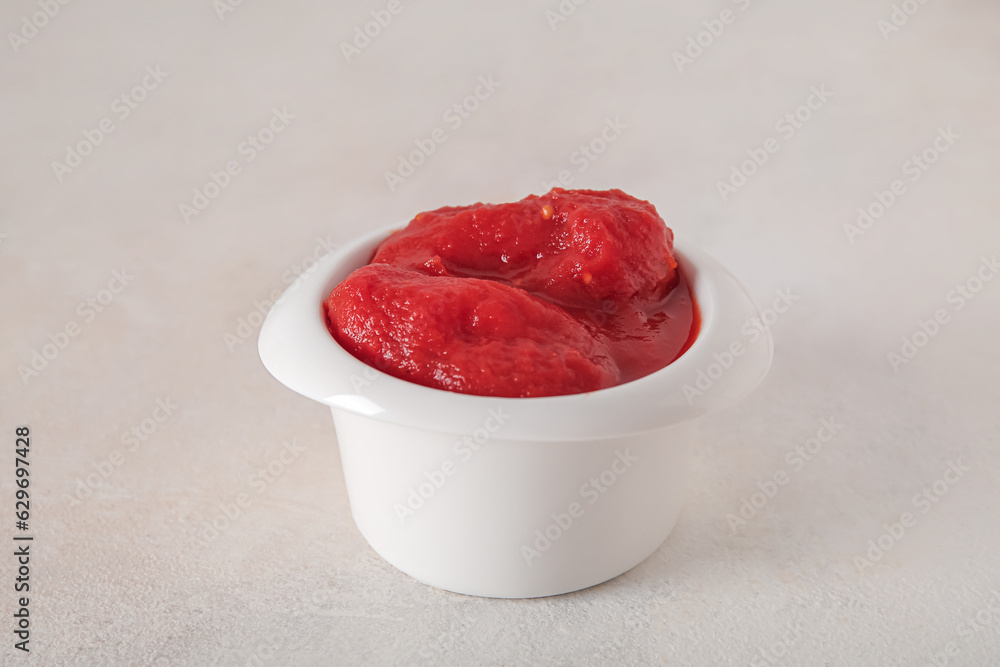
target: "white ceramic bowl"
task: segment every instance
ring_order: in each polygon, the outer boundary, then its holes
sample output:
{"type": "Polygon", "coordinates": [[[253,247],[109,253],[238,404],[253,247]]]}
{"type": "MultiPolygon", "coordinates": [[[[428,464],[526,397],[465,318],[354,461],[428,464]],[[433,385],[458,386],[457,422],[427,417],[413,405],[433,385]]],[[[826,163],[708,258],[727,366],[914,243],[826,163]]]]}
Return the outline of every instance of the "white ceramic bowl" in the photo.
{"type": "Polygon", "coordinates": [[[400,380],[366,365],[341,348],[325,327],[322,304],[332,289],[352,271],[368,262],[378,244],[393,230],[384,229],[339,248],[292,284],[271,310],[260,331],[259,352],[266,369],[290,389],[331,407],[352,514],[364,538],[385,560],[426,585],[477,596],[513,598],[555,595],[596,585],[629,570],[654,552],[671,532],[680,511],[684,472],[697,418],[741,399],[764,378],[772,358],[772,339],[743,287],[713,259],[680,243],[675,250],[702,313],[701,331],[692,346],[671,365],[638,380],[590,393],[540,398],[491,398],[444,391],[400,380]]]}

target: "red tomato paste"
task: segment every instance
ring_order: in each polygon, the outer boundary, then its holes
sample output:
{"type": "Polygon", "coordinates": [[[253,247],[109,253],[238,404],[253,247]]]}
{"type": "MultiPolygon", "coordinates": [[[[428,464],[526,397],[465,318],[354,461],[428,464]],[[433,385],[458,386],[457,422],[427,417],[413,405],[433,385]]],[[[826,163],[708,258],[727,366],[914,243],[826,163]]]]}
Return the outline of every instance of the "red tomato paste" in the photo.
{"type": "Polygon", "coordinates": [[[324,304],[328,329],[341,346],[362,361],[396,377],[435,388],[477,395],[512,397],[537,397],[588,392],[631,381],[665,367],[683,353],[696,337],[700,320],[695,300],[673,254],[673,234],[651,204],[618,191],[556,190],[509,204],[448,207],[422,213],[380,245],[370,263],[354,271],[334,289],[324,304]]]}

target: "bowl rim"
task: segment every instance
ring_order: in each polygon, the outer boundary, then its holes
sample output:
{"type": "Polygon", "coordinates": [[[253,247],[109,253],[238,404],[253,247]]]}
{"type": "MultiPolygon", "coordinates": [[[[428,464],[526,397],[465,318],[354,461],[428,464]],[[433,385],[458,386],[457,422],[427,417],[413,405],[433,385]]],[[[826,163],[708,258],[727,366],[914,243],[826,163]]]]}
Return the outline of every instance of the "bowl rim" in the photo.
{"type": "Polygon", "coordinates": [[[662,428],[724,408],[749,393],[765,377],[773,356],[773,342],[765,325],[763,334],[703,389],[694,398],[682,388],[693,387],[713,359],[744,339],[742,323],[761,315],[741,284],[716,261],[695,247],[675,242],[674,250],[701,313],[701,329],[690,347],[670,364],[638,379],[592,392],[556,396],[517,398],[470,395],[426,386],[400,379],[369,366],[342,348],[326,327],[322,304],[332,290],[353,270],[369,262],[379,242],[406,225],[395,224],[370,232],[336,248],[296,279],[273,305],[261,328],[257,345],[264,367],[280,382],[296,392],[332,407],[399,425],[463,435],[471,433],[489,419],[501,420],[500,435],[505,439],[551,441],[604,439],[662,428]]]}

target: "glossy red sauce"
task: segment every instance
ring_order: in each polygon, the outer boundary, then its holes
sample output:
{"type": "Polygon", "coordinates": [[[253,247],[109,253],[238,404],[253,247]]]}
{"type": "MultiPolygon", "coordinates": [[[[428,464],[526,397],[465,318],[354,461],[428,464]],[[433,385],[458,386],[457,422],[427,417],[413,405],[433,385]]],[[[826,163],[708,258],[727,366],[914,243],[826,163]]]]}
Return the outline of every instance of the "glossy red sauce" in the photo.
{"type": "Polygon", "coordinates": [[[671,363],[691,345],[701,324],[697,304],[673,254],[673,234],[650,204],[619,191],[564,190],[557,188],[542,196],[531,196],[511,204],[446,207],[421,214],[379,246],[370,264],[353,271],[323,302],[329,331],[346,350],[362,361],[392,375],[427,386],[469,394],[510,397],[533,397],[581,393],[609,387],[643,377],[671,363]]]}

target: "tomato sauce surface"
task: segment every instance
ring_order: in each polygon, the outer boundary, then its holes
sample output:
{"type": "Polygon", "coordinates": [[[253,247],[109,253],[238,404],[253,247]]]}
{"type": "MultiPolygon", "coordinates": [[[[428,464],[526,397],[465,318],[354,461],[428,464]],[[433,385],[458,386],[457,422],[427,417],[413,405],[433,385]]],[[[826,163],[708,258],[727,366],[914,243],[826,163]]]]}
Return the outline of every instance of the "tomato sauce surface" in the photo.
{"type": "Polygon", "coordinates": [[[379,246],[369,264],[354,271],[332,291],[323,304],[328,329],[338,343],[358,359],[393,376],[427,386],[468,394],[507,397],[534,397],[582,393],[614,386],[655,372],[678,358],[696,338],[700,324],[697,302],[673,254],[673,234],[650,203],[632,197],[619,190],[597,191],[555,189],[542,196],[530,196],[515,203],[446,207],[418,214],[404,229],[394,233],[379,246]]]}

